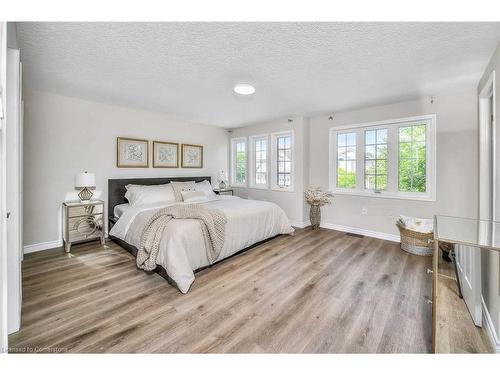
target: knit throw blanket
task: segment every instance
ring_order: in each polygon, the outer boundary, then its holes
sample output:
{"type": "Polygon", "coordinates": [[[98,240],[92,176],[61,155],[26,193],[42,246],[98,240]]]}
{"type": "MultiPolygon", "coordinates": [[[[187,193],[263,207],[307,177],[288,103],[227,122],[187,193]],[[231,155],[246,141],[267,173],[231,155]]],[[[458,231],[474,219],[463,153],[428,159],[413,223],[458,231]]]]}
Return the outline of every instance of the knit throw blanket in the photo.
{"type": "Polygon", "coordinates": [[[163,232],[168,224],[173,219],[195,219],[200,220],[208,259],[211,264],[216,261],[219,256],[223,246],[225,237],[225,226],[227,219],[225,215],[222,211],[214,209],[209,209],[198,204],[180,204],[171,206],[158,210],[146,224],[142,232],[140,246],[138,250],[136,261],[139,268],[150,272],[156,268],[156,261],[163,232]]]}

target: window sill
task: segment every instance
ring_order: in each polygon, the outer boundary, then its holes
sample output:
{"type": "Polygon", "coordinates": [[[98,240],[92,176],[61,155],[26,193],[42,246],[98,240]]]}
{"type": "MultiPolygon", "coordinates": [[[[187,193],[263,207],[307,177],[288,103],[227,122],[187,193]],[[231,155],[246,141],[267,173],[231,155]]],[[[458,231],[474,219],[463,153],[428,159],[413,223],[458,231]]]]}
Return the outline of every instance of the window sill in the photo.
{"type": "Polygon", "coordinates": [[[294,192],[294,188],[293,187],[287,188],[282,188],[275,186],[274,186],[269,189],[273,191],[286,192],[292,193],[294,192]]]}
{"type": "Polygon", "coordinates": [[[336,189],[331,189],[331,193],[335,195],[346,195],[366,197],[374,198],[391,199],[404,200],[417,201],[421,201],[436,202],[436,198],[430,195],[424,194],[399,194],[383,192],[381,193],[375,193],[371,191],[366,191],[350,190],[340,189],[334,188],[336,189]]]}
{"type": "Polygon", "coordinates": [[[231,185],[230,188],[246,189],[263,190],[273,191],[286,192],[293,193],[295,189],[273,187],[269,188],[269,187],[247,186],[243,186],[231,185]]]}
{"type": "Polygon", "coordinates": [[[252,185],[253,186],[249,186],[248,188],[253,189],[263,190],[267,190],[270,189],[266,186],[252,185]]]}

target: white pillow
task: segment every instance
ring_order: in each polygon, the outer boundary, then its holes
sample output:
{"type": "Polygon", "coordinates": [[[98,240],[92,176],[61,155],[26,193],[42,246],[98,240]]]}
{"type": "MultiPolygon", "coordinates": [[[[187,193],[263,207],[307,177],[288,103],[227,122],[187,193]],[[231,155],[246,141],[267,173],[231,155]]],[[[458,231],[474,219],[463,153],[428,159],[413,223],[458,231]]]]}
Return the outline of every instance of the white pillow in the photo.
{"type": "Polygon", "coordinates": [[[171,182],[173,189],[174,193],[175,201],[180,202],[184,201],[183,200],[181,192],[184,191],[195,191],[195,182],[193,181],[180,182],[178,181],[173,181],[171,182]]]}
{"type": "Polygon", "coordinates": [[[204,192],[200,191],[181,191],[182,198],[185,203],[196,203],[207,202],[208,198],[204,192]]]}
{"type": "Polygon", "coordinates": [[[171,184],[155,185],[134,185],[130,184],[126,186],[127,191],[125,197],[129,202],[130,206],[136,206],[145,204],[166,203],[175,201],[175,197],[173,189],[171,184]]]}
{"type": "Polygon", "coordinates": [[[212,185],[206,180],[203,181],[195,184],[195,191],[197,191],[204,192],[207,197],[212,197],[216,195],[213,191],[212,185]]]}

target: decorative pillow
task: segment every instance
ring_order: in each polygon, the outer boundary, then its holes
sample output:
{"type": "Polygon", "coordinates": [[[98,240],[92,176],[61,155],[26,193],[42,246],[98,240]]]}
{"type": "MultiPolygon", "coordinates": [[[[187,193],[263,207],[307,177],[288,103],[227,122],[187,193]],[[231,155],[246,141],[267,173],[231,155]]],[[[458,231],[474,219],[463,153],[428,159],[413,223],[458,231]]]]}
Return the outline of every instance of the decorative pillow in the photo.
{"type": "Polygon", "coordinates": [[[212,185],[206,180],[203,181],[195,184],[195,191],[204,192],[207,197],[212,197],[216,195],[213,191],[212,185]]]}
{"type": "Polygon", "coordinates": [[[201,191],[181,191],[182,198],[185,203],[197,203],[206,202],[209,200],[205,193],[201,191]]]}
{"type": "Polygon", "coordinates": [[[128,201],[131,206],[136,206],[145,204],[166,203],[175,201],[175,197],[173,188],[171,184],[153,185],[134,185],[130,184],[126,186],[127,191],[125,197],[128,201]]]}
{"type": "Polygon", "coordinates": [[[175,201],[180,202],[183,200],[181,192],[184,191],[195,191],[195,181],[181,182],[172,181],[171,183],[174,193],[175,197],[175,201]]]}

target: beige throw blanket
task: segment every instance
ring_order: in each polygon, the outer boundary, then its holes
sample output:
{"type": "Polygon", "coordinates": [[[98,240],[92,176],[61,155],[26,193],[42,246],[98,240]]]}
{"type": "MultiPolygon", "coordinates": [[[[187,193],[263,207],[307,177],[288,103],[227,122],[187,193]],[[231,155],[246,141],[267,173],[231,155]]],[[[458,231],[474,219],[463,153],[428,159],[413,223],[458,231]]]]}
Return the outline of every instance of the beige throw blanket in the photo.
{"type": "Polygon", "coordinates": [[[160,242],[165,228],[172,219],[198,219],[201,223],[208,260],[212,263],[216,261],[219,256],[223,246],[225,237],[225,226],[227,219],[225,215],[222,211],[214,209],[207,209],[206,207],[196,204],[180,204],[164,208],[155,213],[146,224],[142,232],[140,245],[137,255],[137,266],[142,269],[150,272],[156,268],[156,261],[159,250],[160,242]]]}

